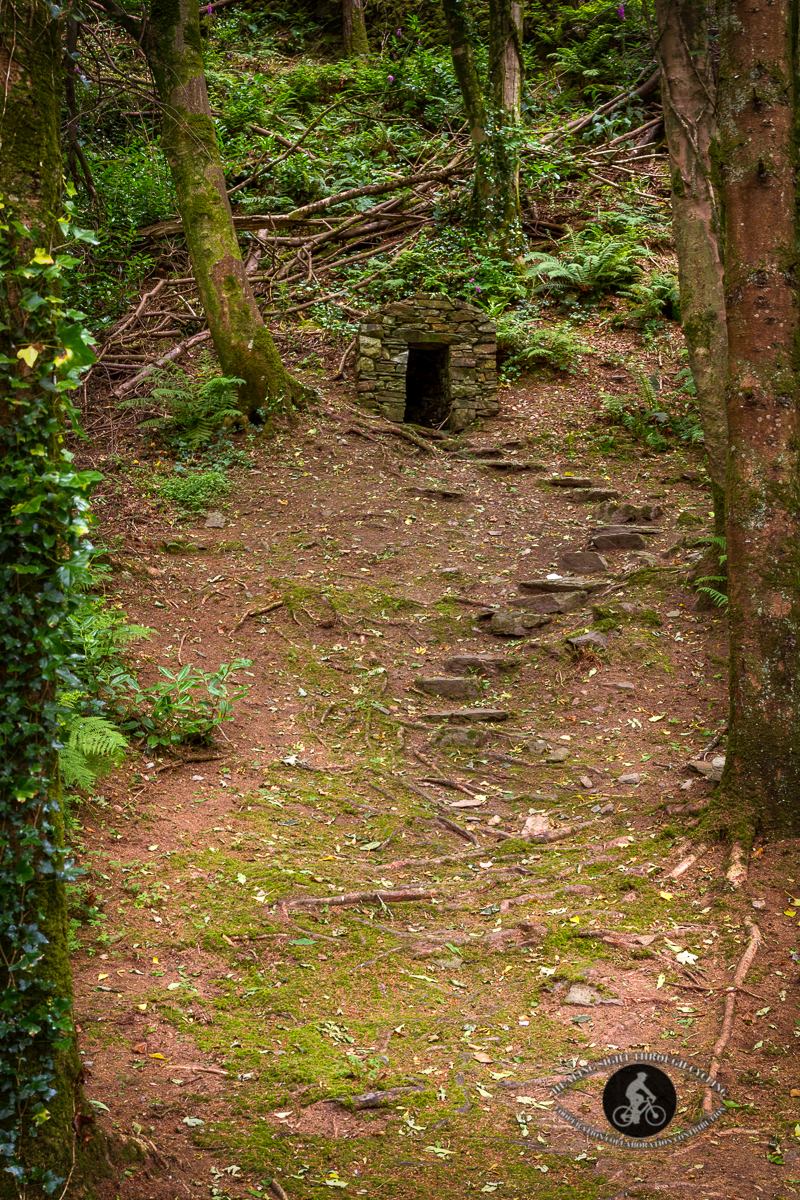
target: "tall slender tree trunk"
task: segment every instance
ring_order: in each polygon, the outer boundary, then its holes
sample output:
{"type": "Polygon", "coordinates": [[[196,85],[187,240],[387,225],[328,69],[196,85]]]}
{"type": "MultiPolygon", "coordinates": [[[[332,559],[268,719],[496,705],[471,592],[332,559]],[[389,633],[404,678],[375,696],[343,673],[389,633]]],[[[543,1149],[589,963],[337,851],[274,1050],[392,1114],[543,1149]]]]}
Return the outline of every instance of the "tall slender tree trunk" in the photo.
{"type": "Polygon", "coordinates": [[[800,833],[800,379],[797,366],[800,349],[800,311],[798,307],[797,128],[796,8],[791,0],[723,0],[720,13],[719,152],[725,220],[725,277],[729,350],[727,397],[730,444],[726,503],[729,592],[731,713],[727,760],[716,804],[720,822],[743,833],[756,827],[800,833]]]}
{"type": "MultiPolygon", "coordinates": [[[[170,167],[194,276],[223,373],[242,379],[240,406],[248,414],[281,410],[290,414],[307,390],[287,373],[257,308],[236,237],[223,172],[217,136],[206,89],[197,3],[190,0],[152,0],[149,19],[145,23],[143,45],[163,109],[162,144],[170,167]]],[[[138,23],[111,0],[102,6],[135,37],[141,31],[138,23]]]]}
{"type": "Polygon", "coordinates": [[[51,603],[41,604],[43,589],[65,611],[69,600],[62,593],[58,514],[54,494],[39,504],[35,530],[26,536],[16,510],[22,494],[44,476],[53,480],[66,461],[58,435],[58,394],[30,383],[17,351],[32,339],[24,331],[33,309],[22,293],[13,270],[48,252],[58,234],[62,170],[59,140],[62,69],[58,26],[47,0],[19,0],[0,6],[0,198],[4,204],[0,237],[6,270],[0,282],[0,353],[6,360],[0,372],[0,459],[5,473],[0,490],[0,592],[4,600],[2,623],[5,651],[0,660],[0,1080],[0,1198],[42,1195],[42,1174],[73,1182],[71,1195],[82,1194],[85,1154],[72,1124],[81,1110],[80,1068],[71,1016],[72,992],[64,886],[42,853],[30,849],[40,837],[56,847],[62,844],[63,825],[57,781],[57,723],[52,711],[55,671],[51,658],[57,617],[51,603]],[[41,1173],[36,1185],[10,1173],[14,1159],[28,1173],[41,1173]],[[19,447],[32,439],[35,453],[20,470],[19,447]],[[64,1027],[58,1045],[53,1039],[53,1025],[63,1010],[64,1027]],[[27,563],[50,560],[49,579],[27,563]],[[42,663],[52,665],[50,681],[44,681],[42,663]],[[18,932],[27,928],[27,953],[18,932]]]}
{"type": "Polygon", "coordinates": [[[489,0],[489,73],[484,90],[477,67],[468,12],[464,0],[443,0],[443,10],[447,26],[455,74],[460,87],[476,161],[470,209],[471,221],[479,228],[516,250],[521,240],[519,221],[519,163],[520,109],[523,74],[522,43],[522,0],[489,0]]]}
{"type": "Polygon", "coordinates": [[[707,5],[704,0],[656,0],[657,46],[661,75],[661,93],[670,158],[673,226],[678,262],[683,330],[695,384],[712,486],[716,534],[724,534],[724,503],[727,453],[727,418],[725,396],[727,365],[727,331],[722,259],[719,203],[712,181],[711,149],[716,139],[716,86],[710,52],[707,5]]]}
{"type": "Polygon", "coordinates": [[[343,38],[345,53],[348,59],[369,53],[369,47],[364,12],[364,0],[343,0],[343,38]]]}

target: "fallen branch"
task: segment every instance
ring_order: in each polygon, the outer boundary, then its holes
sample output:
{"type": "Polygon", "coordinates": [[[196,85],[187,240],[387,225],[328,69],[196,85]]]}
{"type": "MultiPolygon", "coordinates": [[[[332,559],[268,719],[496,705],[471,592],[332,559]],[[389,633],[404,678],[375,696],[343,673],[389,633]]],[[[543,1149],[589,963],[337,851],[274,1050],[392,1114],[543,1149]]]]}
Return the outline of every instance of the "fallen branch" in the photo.
{"type": "Polygon", "coordinates": [[[437,814],[436,820],[443,826],[468,841],[474,845],[479,845],[478,840],[473,833],[467,830],[443,815],[437,814]]]}
{"type": "Polygon", "coordinates": [[[279,1200],[289,1200],[288,1196],[276,1178],[273,1178],[270,1183],[269,1187],[275,1197],[279,1200]]]}
{"type": "MultiPolygon", "coordinates": [[[[747,920],[750,930],[750,939],[734,975],[732,989],[726,997],[723,1020],[720,1036],[714,1048],[708,1074],[711,1080],[716,1080],[719,1069],[721,1056],[727,1045],[731,1035],[736,1005],[736,992],[742,987],[762,940],[760,929],[753,921],[747,920]]],[[[703,1112],[710,1113],[713,1108],[713,1091],[708,1087],[703,1096],[703,1112]]]]}
{"type": "Polygon", "coordinates": [[[435,891],[429,890],[425,891],[411,890],[389,890],[352,893],[347,893],[325,897],[297,897],[278,901],[279,905],[292,907],[318,905],[341,906],[358,905],[363,903],[410,902],[431,899],[439,894],[435,891]]]}
{"type": "Polygon", "coordinates": [[[419,174],[351,189],[310,203],[286,214],[288,220],[295,220],[317,214],[346,201],[367,195],[377,195],[407,187],[411,187],[419,183],[443,180],[460,169],[466,156],[465,151],[459,151],[447,166],[437,171],[427,171],[419,174]]]}
{"type": "Polygon", "coordinates": [[[211,338],[211,331],[206,329],[174,347],[166,354],[145,367],[132,378],[124,382],[114,389],[112,393],[117,399],[121,398],[137,387],[139,383],[159,368],[177,360],[195,346],[211,338]]]}
{"type": "MultiPolygon", "coordinates": [[[[336,373],[333,377],[333,381],[342,380],[344,377],[344,373],[347,362],[356,345],[356,338],[354,337],[348,345],[341,359],[336,373]]],[[[358,432],[365,436],[369,436],[362,433],[359,429],[358,432]]]]}
{"type": "Polygon", "coordinates": [[[251,608],[245,611],[233,627],[231,632],[237,631],[244,622],[248,618],[266,614],[281,608],[284,604],[284,600],[282,599],[264,605],[251,608]]]}

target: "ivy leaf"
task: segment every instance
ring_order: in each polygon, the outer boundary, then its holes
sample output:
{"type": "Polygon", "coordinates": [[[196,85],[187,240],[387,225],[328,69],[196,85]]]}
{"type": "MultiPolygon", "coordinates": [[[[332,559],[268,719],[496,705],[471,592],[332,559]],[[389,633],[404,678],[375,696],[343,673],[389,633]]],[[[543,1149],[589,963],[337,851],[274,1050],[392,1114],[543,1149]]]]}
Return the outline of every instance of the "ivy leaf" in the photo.
{"type": "Polygon", "coordinates": [[[24,361],[29,368],[33,367],[39,355],[39,351],[35,346],[30,345],[19,350],[16,355],[17,359],[24,361]]]}

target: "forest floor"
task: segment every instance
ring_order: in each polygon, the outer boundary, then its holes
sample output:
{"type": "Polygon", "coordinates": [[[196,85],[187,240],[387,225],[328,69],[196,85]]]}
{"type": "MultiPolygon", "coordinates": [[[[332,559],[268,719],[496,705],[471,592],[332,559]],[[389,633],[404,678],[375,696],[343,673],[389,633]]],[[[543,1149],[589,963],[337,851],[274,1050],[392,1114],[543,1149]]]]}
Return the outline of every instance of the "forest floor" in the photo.
{"type": "MultiPolygon", "coordinates": [[[[419,1198],[497,1193],[498,1197],[786,1197],[800,1191],[800,1103],[796,843],[757,844],[745,885],[734,893],[725,883],[725,846],[709,845],[685,869],[696,815],[667,808],[704,800],[712,786],[687,763],[721,753],[709,745],[726,727],[725,618],[699,610],[688,578],[711,511],[700,449],[650,453],[618,428],[600,450],[600,394],[630,391],[634,364],[669,379],[681,365],[624,331],[605,335],[585,374],[524,376],[501,391],[502,413],[423,450],[356,408],[352,384],[330,384],[339,352],[321,345],[320,401],[276,439],[255,441],[218,518],[181,521],[146,492],[161,457],[148,439],[115,426],[108,396],[93,396],[80,461],[106,471],[93,506],[115,570],[106,598],[156,632],[132,653],[143,680],[155,680],[157,668],[251,660],[234,678],[249,689],[213,746],[180,760],[139,755],[76,808],[72,839],[104,922],[78,930],[74,964],[79,1047],[87,1067],[86,1095],[109,1134],[135,1138],[148,1156],[97,1185],[102,1200],[218,1196],[419,1198]],[[764,938],[742,991],[720,1071],[730,1108],[700,1135],[658,1151],[632,1152],[579,1131],[555,1113],[551,1087],[578,1066],[618,1051],[664,1052],[707,1071],[734,971],[749,939],[752,918],[764,938]],[[548,480],[571,476],[664,513],[644,525],[645,549],[613,549],[574,610],[535,625],[518,585],[559,572],[562,553],[589,548],[597,507],[548,480]],[[499,655],[478,676],[448,658],[499,655]],[[569,647],[599,619],[606,646],[569,647]]],[[[601,1074],[558,1099],[597,1131],[612,1132],[600,1109],[601,1074]]],[[[669,1135],[699,1119],[703,1085],[668,1065],[678,1096],[669,1135]]]]}

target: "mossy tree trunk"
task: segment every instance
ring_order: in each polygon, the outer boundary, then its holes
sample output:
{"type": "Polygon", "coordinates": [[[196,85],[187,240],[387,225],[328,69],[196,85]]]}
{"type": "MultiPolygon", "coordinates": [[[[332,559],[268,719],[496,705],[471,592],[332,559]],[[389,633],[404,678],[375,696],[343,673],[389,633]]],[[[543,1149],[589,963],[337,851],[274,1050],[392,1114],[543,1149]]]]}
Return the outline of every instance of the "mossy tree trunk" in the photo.
{"type": "MultiPolygon", "coordinates": [[[[58,554],[46,552],[52,563],[52,578],[18,572],[31,547],[23,543],[12,508],[9,485],[0,490],[0,586],[7,600],[3,632],[6,650],[0,662],[1,721],[10,722],[0,729],[0,865],[4,875],[0,899],[0,1110],[12,1109],[0,1119],[0,1198],[42,1195],[41,1185],[20,1184],[7,1170],[11,1154],[27,1169],[71,1180],[70,1195],[82,1195],[86,1156],[71,1124],[81,1108],[80,1065],[71,1017],[72,992],[64,885],[53,874],[38,874],[42,860],[35,860],[30,878],[8,892],[5,872],[26,857],[23,848],[35,831],[50,828],[54,845],[60,844],[63,831],[57,785],[57,760],[53,745],[52,683],[43,682],[42,666],[52,644],[53,609],[40,603],[43,586],[58,589],[58,554]],[[16,933],[25,921],[37,921],[44,937],[39,962],[28,966],[16,933]],[[28,760],[35,758],[41,775],[32,782],[39,800],[25,810],[17,790],[20,777],[29,775],[28,760]],[[54,1052],[49,1033],[50,1015],[64,1007],[61,1047],[54,1052]],[[13,735],[25,722],[31,731],[24,756],[13,735]],[[53,1096],[36,1090],[37,1076],[50,1072],[53,1096]],[[45,1100],[45,1113],[38,1124],[32,1115],[38,1100],[45,1100]],[[22,643],[13,641],[18,625],[26,630],[22,643]],[[18,1128],[19,1108],[28,1110],[18,1128]],[[15,814],[29,812],[27,823],[15,814]],[[19,1099],[30,1086],[29,1099],[19,1099]]],[[[6,91],[0,110],[0,193],[3,223],[9,223],[4,249],[13,261],[29,262],[38,247],[45,253],[58,240],[62,169],[59,141],[62,70],[59,27],[46,0],[20,0],[0,5],[0,74],[6,91]]],[[[55,395],[28,385],[16,352],[30,340],[25,331],[29,311],[10,272],[0,284],[0,353],[13,363],[0,370],[0,454],[13,456],[3,464],[10,474],[17,472],[12,449],[28,436],[23,423],[42,416],[45,430],[59,417],[55,395]]],[[[40,447],[42,470],[50,470],[63,456],[56,438],[45,431],[40,447]]]]}
{"type": "Polygon", "coordinates": [[[142,43],[163,110],[162,145],[171,171],[193,272],[215,349],[224,374],[244,380],[239,395],[241,409],[252,416],[262,409],[267,417],[275,410],[290,415],[308,391],[284,369],[273,340],[261,319],[244,266],[233,224],[214,121],[211,113],[205,79],[198,6],[190,0],[152,0],[143,33],[139,21],[120,8],[114,0],[98,0],[107,13],[130,34],[142,43]]]}
{"type": "Polygon", "coordinates": [[[724,535],[724,504],[727,454],[727,418],[725,398],[727,363],[727,331],[721,247],[719,200],[712,182],[711,150],[716,138],[716,87],[710,49],[707,6],[704,0],[656,0],[657,49],[661,71],[661,93],[670,159],[673,228],[677,253],[683,330],[695,384],[712,486],[716,534],[724,535]]]}
{"type": "Polygon", "coordinates": [[[517,0],[489,0],[489,73],[484,89],[477,67],[467,0],[442,0],[455,73],[460,89],[476,159],[470,208],[472,224],[516,251],[521,240],[519,224],[519,167],[520,105],[522,81],[522,4],[517,0]]]}
{"type": "Polygon", "coordinates": [[[720,10],[721,57],[718,95],[719,153],[725,228],[725,282],[729,348],[727,392],[729,447],[726,503],[730,638],[730,728],[725,770],[715,802],[719,822],[743,835],[757,827],[782,833],[800,833],[800,432],[799,407],[800,311],[798,307],[797,118],[796,10],[791,0],[757,3],[748,0],[724,0],[720,10]]]}
{"type": "Polygon", "coordinates": [[[364,0],[343,0],[343,38],[345,53],[348,58],[369,54],[369,49],[364,11],[364,0]]]}

